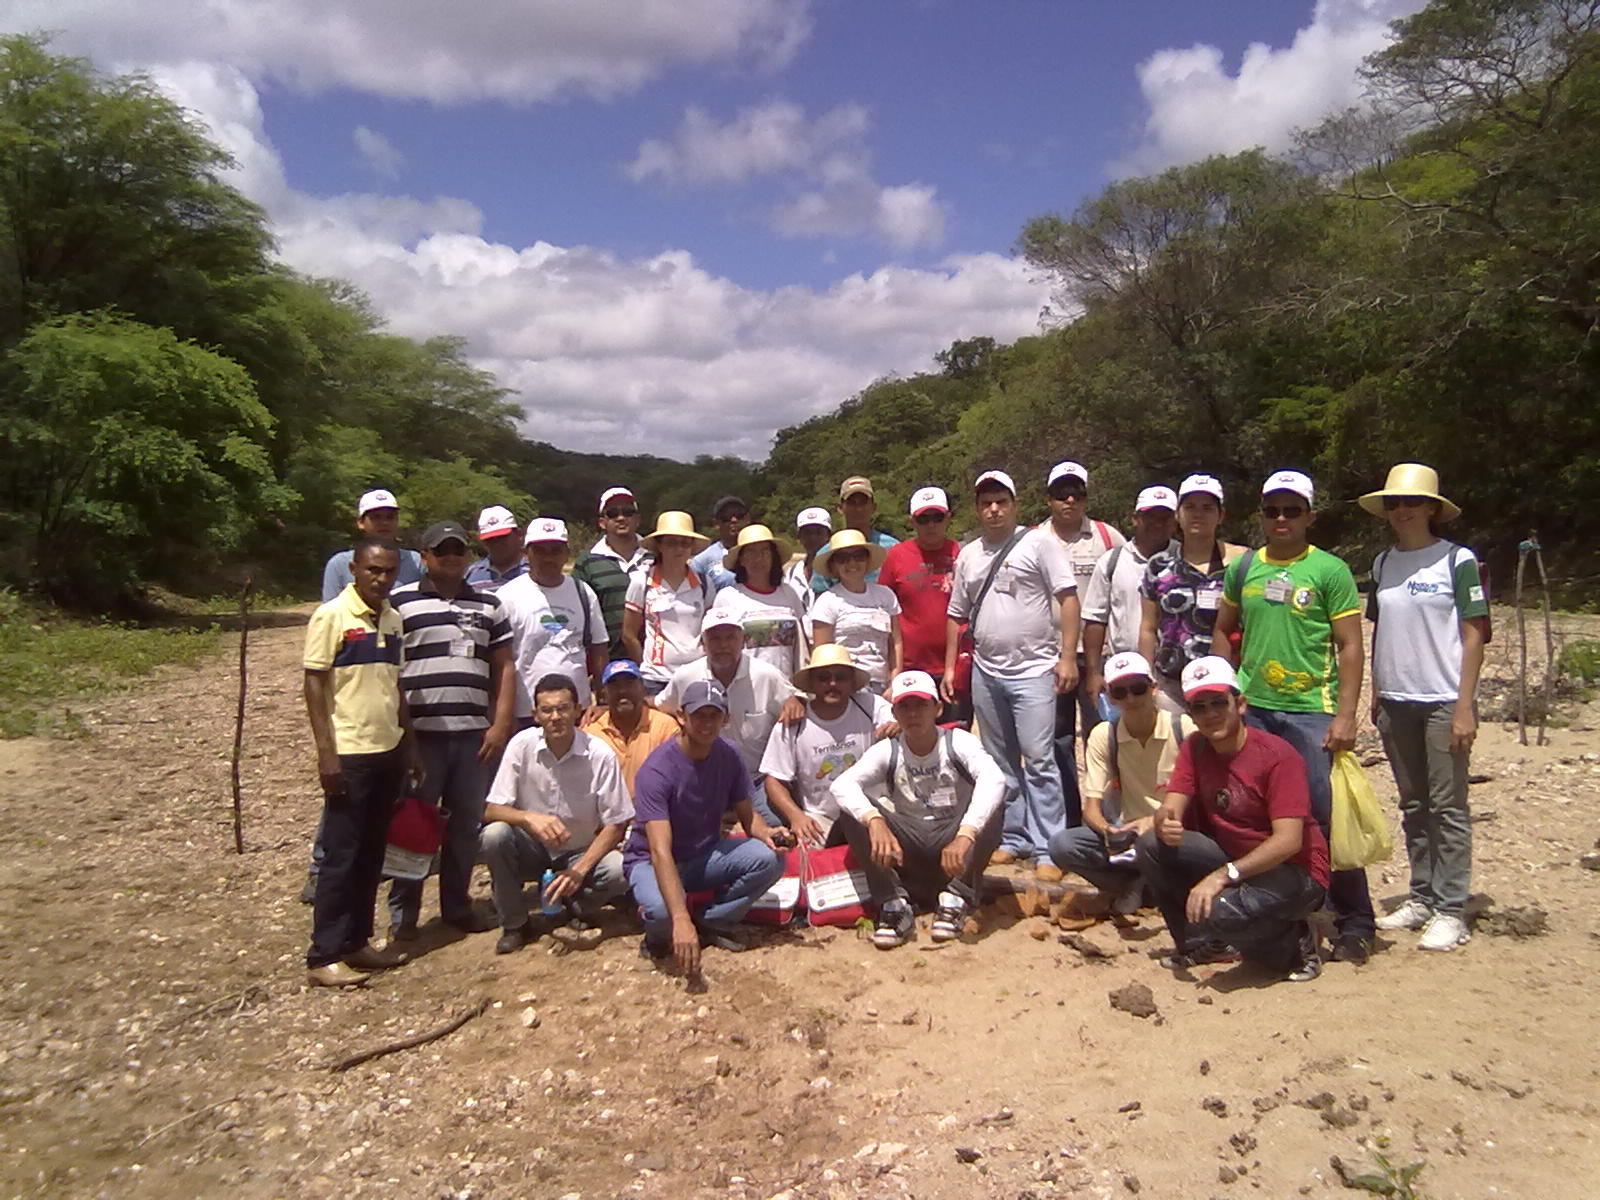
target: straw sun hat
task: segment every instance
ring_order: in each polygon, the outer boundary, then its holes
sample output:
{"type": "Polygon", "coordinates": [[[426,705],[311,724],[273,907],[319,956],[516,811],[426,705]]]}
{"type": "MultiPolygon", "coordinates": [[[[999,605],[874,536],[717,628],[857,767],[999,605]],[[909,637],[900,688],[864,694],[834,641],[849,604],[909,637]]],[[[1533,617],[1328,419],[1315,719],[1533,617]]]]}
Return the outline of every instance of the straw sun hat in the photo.
{"type": "Polygon", "coordinates": [[[762,543],[772,543],[775,560],[780,566],[784,563],[789,552],[787,547],[777,538],[767,526],[759,524],[753,524],[742,528],[739,532],[735,546],[726,552],[723,558],[723,568],[729,571],[735,570],[740,555],[747,546],[762,543]]]}
{"type": "Polygon", "coordinates": [[[1385,497],[1420,496],[1440,503],[1440,518],[1448,522],[1460,515],[1459,507],[1439,493],[1438,474],[1433,468],[1418,463],[1401,463],[1392,467],[1389,471],[1383,488],[1360,497],[1358,503],[1366,512],[1379,516],[1383,515],[1383,501],[1385,497]]]}
{"type": "Polygon", "coordinates": [[[680,511],[667,511],[659,514],[656,527],[651,533],[641,538],[642,544],[652,552],[660,552],[655,540],[661,536],[683,537],[692,539],[701,546],[711,540],[694,529],[693,519],[688,513],[680,511]]]}
{"type": "Polygon", "coordinates": [[[848,667],[854,671],[853,689],[858,690],[866,687],[870,680],[870,674],[855,664],[846,648],[835,642],[816,646],[811,652],[807,666],[795,672],[790,679],[794,687],[809,694],[815,694],[815,690],[811,685],[811,671],[821,668],[848,667]]]}
{"type": "Polygon", "coordinates": [[[883,547],[869,542],[859,530],[845,529],[834,533],[827,544],[817,555],[814,563],[816,571],[826,577],[837,578],[836,572],[831,569],[832,554],[841,550],[863,548],[869,551],[868,572],[874,571],[881,567],[887,552],[883,547]]]}

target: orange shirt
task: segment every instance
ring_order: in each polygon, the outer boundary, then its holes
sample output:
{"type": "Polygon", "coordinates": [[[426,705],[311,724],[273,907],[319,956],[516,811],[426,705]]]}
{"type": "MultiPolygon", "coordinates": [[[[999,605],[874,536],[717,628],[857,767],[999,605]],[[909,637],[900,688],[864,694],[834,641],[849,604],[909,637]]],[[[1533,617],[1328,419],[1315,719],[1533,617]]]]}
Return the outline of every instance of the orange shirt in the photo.
{"type": "Polygon", "coordinates": [[[585,732],[601,740],[614,751],[620,763],[625,783],[631,798],[637,773],[645,760],[656,748],[676,735],[681,730],[678,721],[673,717],[653,707],[647,705],[643,710],[640,720],[632,735],[626,738],[614,725],[609,711],[603,711],[599,717],[583,726],[585,732]]]}

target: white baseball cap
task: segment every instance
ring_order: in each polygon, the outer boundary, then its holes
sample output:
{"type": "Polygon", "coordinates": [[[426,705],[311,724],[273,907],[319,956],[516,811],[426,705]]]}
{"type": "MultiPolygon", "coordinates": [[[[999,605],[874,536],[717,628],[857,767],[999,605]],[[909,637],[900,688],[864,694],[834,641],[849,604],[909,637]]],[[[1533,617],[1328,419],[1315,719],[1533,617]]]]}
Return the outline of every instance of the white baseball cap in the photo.
{"type": "Polygon", "coordinates": [[[392,492],[385,489],[376,489],[368,491],[361,496],[358,502],[358,517],[364,516],[371,511],[383,509],[391,509],[398,510],[399,504],[392,492]]]}
{"type": "Polygon", "coordinates": [[[1176,511],[1178,500],[1177,496],[1171,489],[1161,485],[1143,488],[1136,497],[1135,512],[1142,512],[1150,509],[1161,508],[1176,511]]]}
{"type": "Polygon", "coordinates": [[[568,537],[565,521],[554,518],[542,517],[534,520],[528,525],[525,535],[525,546],[540,542],[554,542],[567,543],[568,537]]]}
{"type": "Polygon", "coordinates": [[[889,688],[889,699],[892,704],[906,697],[922,697],[936,702],[940,699],[937,686],[929,673],[921,671],[905,671],[894,677],[889,688]]]}
{"type": "Polygon", "coordinates": [[[734,610],[723,607],[709,609],[702,618],[701,630],[702,634],[719,627],[732,627],[743,628],[742,621],[739,614],[734,610]]]}
{"type": "Polygon", "coordinates": [[[946,493],[941,488],[930,486],[917,490],[910,499],[909,512],[914,517],[927,510],[935,509],[949,514],[950,507],[946,493]]]}
{"type": "Polygon", "coordinates": [[[1116,654],[1105,663],[1104,672],[1104,682],[1109,685],[1122,678],[1135,677],[1153,678],[1148,661],[1139,653],[1130,651],[1116,654]]]}
{"type": "Polygon", "coordinates": [[[497,505],[484,508],[477,517],[477,532],[480,540],[485,540],[506,535],[515,532],[517,524],[514,514],[506,507],[497,505]]]}
{"type": "Polygon", "coordinates": [[[1049,471],[1046,484],[1047,488],[1064,478],[1069,477],[1076,478],[1087,487],[1088,483],[1088,473],[1086,468],[1078,462],[1068,460],[1056,464],[1049,471]]]}
{"type": "Polygon", "coordinates": [[[605,490],[600,497],[597,512],[603,512],[611,500],[620,497],[625,497],[630,500],[635,500],[635,496],[628,487],[615,486],[605,490]]]}
{"type": "Polygon", "coordinates": [[[1270,475],[1261,488],[1263,497],[1275,491],[1287,491],[1300,496],[1305,500],[1308,506],[1314,506],[1314,492],[1312,480],[1304,473],[1292,470],[1280,470],[1270,475]]]}
{"type": "Polygon", "coordinates": [[[809,507],[800,511],[796,518],[795,525],[797,530],[810,526],[821,526],[831,531],[831,517],[828,511],[821,507],[809,507]]]}
{"type": "Polygon", "coordinates": [[[974,491],[981,491],[985,483],[994,482],[1005,488],[1015,497],[1017,492],[1011,476],[1005,472],[997,469],[984,471],[976,479],[974,485],[974,491]]]}
{"type": "Polygon", "coordinates": [[[1223,487],[1217,478],[1208,474],[1192,474],[1183,480],[1178,489],[1179,498],[1196,493],[1208,494],[1216,498],[1220,506],[1224,501],[1223,487]]]}
{"type": "Polygon", "coordinates": [[[1209,691],[1221,691],[1238,692],[1235,670],[1227,660],[1219,656],[1211,655],[1195,659],[1184,668],[1181,678],[1181,686],[1185,701],[1209,691]]]}

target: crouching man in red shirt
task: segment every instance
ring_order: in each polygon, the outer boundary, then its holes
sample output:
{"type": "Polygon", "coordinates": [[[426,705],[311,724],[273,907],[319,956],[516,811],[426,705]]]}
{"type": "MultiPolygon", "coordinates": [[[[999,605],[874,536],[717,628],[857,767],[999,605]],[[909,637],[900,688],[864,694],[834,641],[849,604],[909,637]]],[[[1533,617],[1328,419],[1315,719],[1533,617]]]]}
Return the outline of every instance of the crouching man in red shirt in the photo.
{"type": "Polygon", "coordinates": [[[1305,768],[1299,754],[1284,740],[1244,724],[1245,701],[1238,691],[1232,667],[1224,658],[1209,656],[1195,660],[1183,671],[1181,684],[1188,711],[1199,731],[1184,742],[1152,829],[1137,842],[1137,860],[1146,885],[1154,892],[1176,950],[1162,965],[1175,969],[1230,959],[1236,954],[1299,983],[1318,977],[1321,967],[1316,940],[1306,919],[1323,905],[1330,872],[1326,841],[1311,813],[1305,768]]]}

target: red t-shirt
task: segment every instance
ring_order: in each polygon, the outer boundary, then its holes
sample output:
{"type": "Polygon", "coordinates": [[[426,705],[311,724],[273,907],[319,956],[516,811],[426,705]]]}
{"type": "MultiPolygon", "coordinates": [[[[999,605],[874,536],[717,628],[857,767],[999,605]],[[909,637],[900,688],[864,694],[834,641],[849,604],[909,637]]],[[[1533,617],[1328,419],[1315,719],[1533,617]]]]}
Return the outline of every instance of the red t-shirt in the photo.
{"type": "Polygon", "coordinates": [[[1212,837],[1232,859],[1237,859],[1266,840],[1274,818],[1299,817],[1305,821],[1301,850],[1287,861],[1303,866],[1317,883],[1326,888],[1330,879],[1327,842],[1311,813],[1304,762],[1291,745],[1275,735],[1251,728],[1240,751],[1227,757],[1218,753],[1202,734],[1194,733],[1184,741],[1167,787],[1192,798],[1185,812],[1185,826],[1212,837]]]}
{"type": "Polygon", "coordinates": [[[933,551],[924,551],[913,538],[899,543],[889,549],[876,581],[893,590],[901,606],[900,620],[906,669],[925,671],[937,676],[943,673],[946,641],[946,616],[955,561],[960,548],[957,542],[948,538],[942,547],[933,551]]]}

